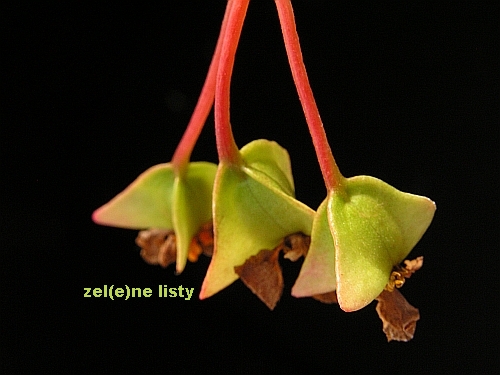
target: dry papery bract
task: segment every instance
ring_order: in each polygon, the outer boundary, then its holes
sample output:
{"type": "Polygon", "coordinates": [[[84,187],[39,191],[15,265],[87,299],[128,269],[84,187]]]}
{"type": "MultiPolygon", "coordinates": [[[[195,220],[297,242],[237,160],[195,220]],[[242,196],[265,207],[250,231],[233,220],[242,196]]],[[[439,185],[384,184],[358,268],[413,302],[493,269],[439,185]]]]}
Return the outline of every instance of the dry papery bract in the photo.
{"type": "MultiPolygon", "coordinates": [[[[235,271],[248,288],[255,294],[273,311],[282,294],[284,285],[282,271],[279,262],[279,252],[283,251],[284,257],[294,261],[307,254],[310,243],[310,237],[300,233],[289,235],[273,250],[262,250],[255,256],[250,257],[243,265],[235,267],[235,271]]],[[[378,303],[375,309],[383,323],[383,330],[387,337],[388,341],[407,341],[413,338],[416,327],[416,322],[420,317],[418,309],[409,304],[404,297],[396,288],[400,288],[404,284],[404,280],[422,267],[423,263],[423,257],[419,257],[413,260],[405,260],[405,266],[395,266],[386,288],[376,299],[378,303]]],[[[325,303],[337,303],[336,291],[312,296],[316,300],[325,303]]]]}
{"type": "MultiPolygon", "coordinates": [[[[307,254],[310,243],[310,237],[302,233],[296,233],[286,237],[273,249],[262,249],[258,254],[247,259],[244,264],[235,267],[235,271],[246,286],[271,310],[275,308],[282,295],[284,283],[281,267],[279,263],[279,253],[283,252],[284,258],[294,261],[307,254]]],[[[387,337],[388,341],[407,341],[413,338],[417,321],[420,317],[419,310],[408,303],[404,297],[397,289],[403,285],[405,280],[422,267],[423,263],[423,257],[419,257],[413,260],[404,260],[404,266],[395,266],[385,290],[376,298],[377,302],[376,310],[383,323],[383,330],[387,337]]],[[[141,247],[140,255],[148,264],[161,266],[165,268],[176,261],[176,247],[175,234],[172,230],[154,229],[140,231],[136,239],[137,245],[141,247]]],[[[193,239],[189,250],[188,259],[192,262],[196,262],[200,254],[211,257],[213,253],[213,228],[211,222],[201,227],[198,233],[193,239]]],[[[316,300],[327,304],[337,303],[336,291],[312,296],[316,300]]]]}
{"type": "MultiPolygon", "coordinates": [[[[135,241],[137,245],[141,248],[140,255],[146,263],[153,265],[159,265],[165,268],[176,261],[177,248],[176,247],[176,239],[174,231],[155,228],[140,231],[135,241]]],[[[202,226],[191,242],[188,255],[188,259],[192,262],[196,262],[201,254],[208,256],[212,256],[213,250],[213,227],[211,222],[202,226]]]]}
{"type": "Polygon", "coordinates": [[[383,330],[386,335],[388,342],[393,340],[400,341],[408,341],[413,338],[416,327],[416,322],[420,319],[419,310],[408,303],[402,294],[396,288],[391,292],[385,289],[377,298],[378,303],[376,307],[376,310],[383,323],[383,330]]]}
{"type": "Polygon", "coordinates": [[[402,287],[406,278],[408,278],[423,266],[423,257],[421,256],[415,259],[404,261],[405,267],[397,266],[391,274],[390,279],[385,289],[376,299],[378,302],[376,308],[378,314],[383,323],[383,330],[389,342],[393,340],[400,341],[408,341],[413,338],[416,327],[416,321],[420,319],[419,310],[408,303],[402,294],[396,288],[402,287]]]}

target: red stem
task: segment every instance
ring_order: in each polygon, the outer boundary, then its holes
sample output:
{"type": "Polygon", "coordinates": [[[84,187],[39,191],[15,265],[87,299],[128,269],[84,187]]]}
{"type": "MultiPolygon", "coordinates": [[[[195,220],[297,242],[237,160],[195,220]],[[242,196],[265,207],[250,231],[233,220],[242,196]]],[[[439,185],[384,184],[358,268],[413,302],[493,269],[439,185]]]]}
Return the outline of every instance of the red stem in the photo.
{"type": "Polygon", "coordinates": [[[190,120],[184,133],[175,151],[171,162],[177,175],[184,175],[190,160],[191,154],[201,132],[212,107],[214,100],[217,73],[218,69],[222,46],[222,42],[224,38],[228,18],[231,7],[232,0],[230,0],[227,5],[214,54],[199,98],[190,120]]]}
{"type": "Polygon", "coordinates": [[[217,148],[220,161],[238,165],[242,163],[241,157],[235,142],[231,128],[229,111],[230,103],[230,85],[237,47],[249,2],[249,0],[230,0],[231,6],[224,37],[217,76],[215,99],[215,125],[217,148]]]}
{"type": "Polygon", "coordinates": [[[293,77],[303,109],[309,129],[326,186],[329,191],[341,189],[341,183],[343,178],[339,170],[331,151],[315,100],[310,86],[302,56],[298,35],[296,30],[294,14],[290,0],[275,0],[282,30],[286,50],[293,77]]]}

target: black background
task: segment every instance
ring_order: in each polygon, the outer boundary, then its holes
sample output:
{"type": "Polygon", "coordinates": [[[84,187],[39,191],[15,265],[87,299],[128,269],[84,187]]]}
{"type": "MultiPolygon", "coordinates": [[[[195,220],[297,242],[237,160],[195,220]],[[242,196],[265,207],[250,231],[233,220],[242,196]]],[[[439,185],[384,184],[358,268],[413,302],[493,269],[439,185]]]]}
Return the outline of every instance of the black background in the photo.
{"type": "MultiPolygon", "coordinates": [[[[2,54],[1,157],[2,180],[1,209],[2,246],[1,259],[1,368],[4,373],[82,370],[86,372],[128,371],[188,373],[212,368],[229,373],[324,373],[370,371],[398,373],[438,371],[478,372],[498,362],[498,196],[498,64],[497,11],[469,2],[380,1],[337,5],[329,1],[294,1],[297,24],[309,77],[336,160],[344,176],[368,174],[382,179],[403,191],[428,196],[438,204],[434,222],[410,256],[425,255],[424,267],[402,289],[404,296],[421,311],[414,340],[407,343],[387,342],[373,304],[358,312],[345,313],[335,306],[289,296],[301,265],[283,261],[286,290],[275,311],[271,312],[239,281],[205,301],[154,297],[122,301],[83,297],[83,288],[115,284],[155,289],[160,285],[194,287],[197,296],[209,261],[208,257],[188,266],[182,275],[143,263],[133,240],[137,232],[97,226],[90,219],[91,212],[114,196],[149,166],[169,161],[192,112],[208,68],[225,7],[225,0],[162,2],[155,6],[94,3],[1,5],[2,54]]],[[[298,199],[316,209],[326,193],[287,61],[273,0],[251,2],[236,59],[231,96],[231,117],[238,146],[259,138],[273,139],[290,151],[298,199]]],[[[193,153],[192,160],[217,161],[212,115],[193,153]]]]}

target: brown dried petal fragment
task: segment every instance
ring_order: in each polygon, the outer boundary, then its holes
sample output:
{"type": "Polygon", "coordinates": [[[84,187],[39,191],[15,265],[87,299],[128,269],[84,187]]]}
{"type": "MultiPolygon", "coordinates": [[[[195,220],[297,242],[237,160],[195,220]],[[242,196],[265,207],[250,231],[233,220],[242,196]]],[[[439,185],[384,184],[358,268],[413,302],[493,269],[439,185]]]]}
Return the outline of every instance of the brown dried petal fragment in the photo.
{"type": "MultiPolygon", "coordinates": [[[[135,241],[141,249],[140,255],[146,263],[153,265],[159,265],[165,268],[176,261],[176,255],[177,251],[175,235],[174,231],[162,229],[153,228],[146,230],[140,231],[135,241]]],[[[202,226],[191,242],[188,254],[188,259],[192,262],[196,262],[201,253],[207,256],[211,256],[213,252],[213,226],[211,222],[202,226]]]]}
{"type": "Polygon", "coordinates": [[[407,271],[403,274],[405,278],[410,278],[412,274],[419,270],[423,265],[423,256],[420,256],[413,260],[405,260],[404,263],[405,265],[404,270],[407,271]]]}
{"type": "Polygon", "coordinates": [[[416,327],[416,321],[420,319],[419,310],[409,304],[401,293],[396,288],[391,292],[385,290],[376,298],[378,302],[376,310],[383,323],[383,330],[386,335],[389,342],[393,340],[406,342],[413,338],[416,327]]]}
{"type": "Polygon", "coordinates": [[[280,247],[273,250],[261,250],[258,254],[247,259],[243,265],[237,266],[234,269],[246,286],[255,294],[272,310],[274,309],[281,296],[284,285],[282,273],[279,263],[279,255],[280,247]]]}
{"type": "Polygon", "coordinates": [[[177,251],[176,248],[175,235],[169,235],[161,247],[158,256],[158,261],[159,265],[165,268],[176,261],[176,255],[177,251]]]}
{"type": "Polygon", "coordinates": [[[141,247],[141,251],[140,254],[146,263],[153,265],[160,265],[165,268],[176,260],[176,255],[175,236],[173,231],[161,229],[150,229],[148,230],[140,231],[135,241],[137,245],[141,247]]]}
{"type": "Polygon", "coordinates": [[[301,256],[305,256],[307,254],[310,244],[310,237],[302,233],[294,233],[294,234],[287,236],[282,243],[281,247],[284,253],[284,257],[292,261],[298,260],[301,256]]]}

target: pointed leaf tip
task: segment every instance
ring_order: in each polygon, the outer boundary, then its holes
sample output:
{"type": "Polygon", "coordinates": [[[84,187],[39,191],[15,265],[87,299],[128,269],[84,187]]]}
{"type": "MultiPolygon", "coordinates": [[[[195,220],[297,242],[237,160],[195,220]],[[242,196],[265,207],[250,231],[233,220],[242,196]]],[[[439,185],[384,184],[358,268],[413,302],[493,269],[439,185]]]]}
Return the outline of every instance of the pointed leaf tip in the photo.
{"type": "Polygon", "coordinates": [[[153,166],[144,172],[124,190],[107,203],[95,211],[92,216],[93,221],[97,224],[131,229],[143,229],[153,227],[168,229],[172,229],[173,225],[172,220],[171,201],[173,185],[175,177],[171,163],[166,163],[153,166]]]}

